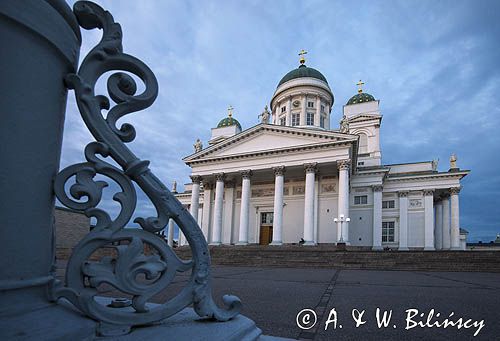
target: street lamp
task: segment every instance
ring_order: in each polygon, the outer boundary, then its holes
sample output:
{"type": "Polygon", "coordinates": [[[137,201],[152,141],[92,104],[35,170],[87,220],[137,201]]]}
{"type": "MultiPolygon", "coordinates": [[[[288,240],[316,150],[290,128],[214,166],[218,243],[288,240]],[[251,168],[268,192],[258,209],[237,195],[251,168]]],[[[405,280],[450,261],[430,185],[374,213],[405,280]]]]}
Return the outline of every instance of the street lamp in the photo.
{"type": "Polygon", "coordinates": [[[350,218],[349,217],[345,218],[344,214],[340,214],[339,218],[334,218],[334,222],[337,224],[341,223],[340,224],[340,238],[339,242],[341,243],[345,242],[343,240],[343,223],[346,222],[346,223],[350,222],[350,218]]]}

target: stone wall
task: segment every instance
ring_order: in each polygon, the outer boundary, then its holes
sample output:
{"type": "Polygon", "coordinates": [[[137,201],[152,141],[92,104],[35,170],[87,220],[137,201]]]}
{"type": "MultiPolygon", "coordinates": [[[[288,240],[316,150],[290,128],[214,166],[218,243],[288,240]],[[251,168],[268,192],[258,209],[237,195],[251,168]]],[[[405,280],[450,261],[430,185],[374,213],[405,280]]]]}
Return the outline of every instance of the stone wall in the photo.
{"type": "Polygon", "coordinates": [[[60,207],[55,207],[55,220],[56,242],[56,259],[68,259],[74,247],[90,230],[90,218],[86,217],[83,213],[60,207]]]}

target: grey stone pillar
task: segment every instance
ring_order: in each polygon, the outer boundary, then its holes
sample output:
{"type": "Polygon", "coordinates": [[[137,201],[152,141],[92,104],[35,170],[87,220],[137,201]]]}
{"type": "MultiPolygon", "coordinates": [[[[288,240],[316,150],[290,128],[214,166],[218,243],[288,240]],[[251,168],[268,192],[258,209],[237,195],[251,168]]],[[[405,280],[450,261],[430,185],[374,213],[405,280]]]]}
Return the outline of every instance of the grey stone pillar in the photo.
{"type": "Polygon", "coordinates": [[[3,243],[0,252],[0,315],[7,312],[11,314],[32,311],[49,304],[46,293],[49,282],[53,279],[55,246],[53,181],[59,166],[67,93],[64,81],[66,75],[75,71],[78,60],[81,38],[76,18],[64,1],[2,1],[0,8],[0,39],[2,46],[0,61],[2,72],[0,79],[0,105],[1,109],[0,146],[2,165],[0,169],[0,239],[3,243]]]}

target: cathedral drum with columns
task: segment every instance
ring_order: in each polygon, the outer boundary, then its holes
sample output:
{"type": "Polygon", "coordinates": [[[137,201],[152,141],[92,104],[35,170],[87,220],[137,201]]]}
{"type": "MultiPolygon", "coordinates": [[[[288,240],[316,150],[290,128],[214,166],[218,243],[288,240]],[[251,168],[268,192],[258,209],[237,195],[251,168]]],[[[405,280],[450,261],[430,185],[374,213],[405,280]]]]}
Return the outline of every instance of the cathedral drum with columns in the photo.
{"type": "MultiPolygon", "coordinates": [[[[454,154],[450,159],[450,169],[445,172],[437,172],[437,161],[429,161],[399,164],[381,164],[380,127],[382,119],[378,100],[362,90],[360,80],[358,92],[343,107],[343,115],[338,129],[330,129],[331,113],[335,98],[326,78],[318,70],[306,66],[302,51],[299,67],[286,74],[279,83],[272,97],[269,111],[267,107],[260,116],[260,123],[243,131],[241,125],[233,116],[233,109],[229,107],[229,113],[212,131],[212,136],[205,149],[199,139],[195,144],[195,153],[182,159],[192,170],[191,183],[185,185],[185,191],[176,195],[198,222],[208,242],[213,245],[242,245],[251,244],[278,245],[302,242],[303,245],[334,244],[340,243],[379,250],[387,247],[400,250],[418,249],[429,250],[464,250],[467,232],[460,228],[459,199],[460,181],[470,171],[458,169],[454,154]]],[[[181,246],[186,243],[180,235],[181,246]]]]}

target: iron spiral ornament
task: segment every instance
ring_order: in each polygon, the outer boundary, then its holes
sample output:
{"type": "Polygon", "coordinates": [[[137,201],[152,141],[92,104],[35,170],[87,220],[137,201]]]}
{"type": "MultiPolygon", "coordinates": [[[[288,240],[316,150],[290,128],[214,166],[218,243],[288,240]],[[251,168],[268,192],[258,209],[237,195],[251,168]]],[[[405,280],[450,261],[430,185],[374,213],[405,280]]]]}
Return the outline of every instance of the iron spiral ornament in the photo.
{"type": "Polygon", "coordinates": [[[102,39],[86,56],[76,74],[69,74],[65,80],[67,87],[74,90],[78,107],[84,122],[96,141],[89,143],[84,151],[86,161],[65,168],[56,176],[54,187],[55,194],[62,204],[96,219],[96,226],[76,246],[67,264],[65,282],[56,283],[52,290],[52,299],[65,298],[90,318],[112,325],[143,325],[160,321],[173,315],[191,304],[198,315],[221,321],[229,320],[238,314],[242,304],[237,297],[226,295],[222,298],[227,308],[219,308],[214,302],[211,292],[210,257],[207,243],[200,228],[190,214],[148,167],[149,162],[141,160],[125,145],[137,136],[133,125],[126,123],[117,128],[117,121],[126,115],[149,107],[157,97],[158,87],[155,75],[142,61],[130,55],[123,53],[121,28],[109,12],[89,1],[78,1],[74,6],[73,10],[81,27],[88,30],[99,28],[103,31],[102,39]],[[157,233],[165,228],[169,219],[173,219],[186,237],[192,252],[192,261],[182,261],[157,233]],[[123,310],[109,307],[98,302],[95,297],[101,284],[109,285],[131,297],[132,309],[123,310]],[[147,304],[149,299],[169,286],[177,272],[192,270],[187,284],[176,296],[162,304],[152,306],[147,304]],[[125,228],[136,210],[137,198],[134,182],[145,193],[156,209],[157,216],[134,219],[141,228],[125,228]],[[96,207],[102,200],[103,190],[109,183],[96,179],[96,175],[110,179],[121,188],[112,198],[120,204],[120,213],[113,219],[105,210],[96,207]],[[103,74],[110,71],[114,72],[107,80],[108,97],[95,94],[95,84],[103,74]],[[109,245],[115,250],[115,256],[103,256],[97,261],[90,259],[96,250],[109,245]],[[137,94],[137,84],[126,71],[141,79],[145,87],[143,93],[137,94]],[[108,110],[104,118],[103,110],[108,110]],[[116,104],[112,107],[110,99],[116,104]],[[114,166],[110,159],[120,167],[114,166]]]}

